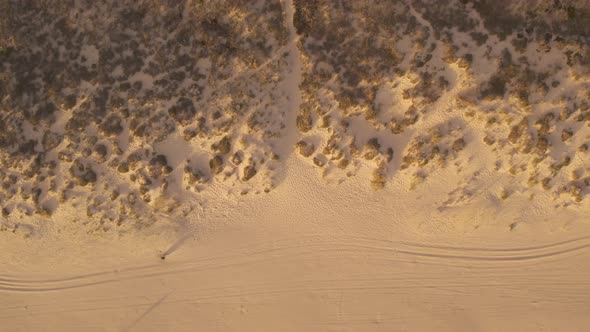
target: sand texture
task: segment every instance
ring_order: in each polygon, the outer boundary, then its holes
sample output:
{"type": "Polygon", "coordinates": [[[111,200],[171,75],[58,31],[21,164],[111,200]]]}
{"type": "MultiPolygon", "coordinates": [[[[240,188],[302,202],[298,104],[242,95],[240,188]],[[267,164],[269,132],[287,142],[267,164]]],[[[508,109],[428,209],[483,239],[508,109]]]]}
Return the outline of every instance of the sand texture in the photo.
{"type": "Polygon", "coordinates": [[[0,0],[0,303],[0,331],[587,331],[590,324],[590,222],[590,43],[590,1],[419,0],[194,0],[172,1],[0,0]]]}

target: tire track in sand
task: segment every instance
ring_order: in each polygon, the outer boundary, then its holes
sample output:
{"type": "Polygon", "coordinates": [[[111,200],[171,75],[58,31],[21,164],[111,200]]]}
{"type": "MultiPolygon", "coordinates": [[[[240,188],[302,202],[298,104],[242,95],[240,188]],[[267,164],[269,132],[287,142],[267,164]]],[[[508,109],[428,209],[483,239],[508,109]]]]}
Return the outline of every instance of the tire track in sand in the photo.
{"type": "Polygon", "coordinates": [[[427,263],[419,259],[428,259],[438,262],[460,263],[491,268],[499,267],[513,263],[522,263],[528,261],[537,261],[551,258],[560,259],[572,255],[582,253],[590,247],[590,236],[580,237],[538,246],[510,248],[462,247],[455,246],[433,245],[421,243],[392,241],[359,237],[327,241],[315,236],[303,236],[305,237],[278,239],[270,243],[255,244],[235,249],[229,254],[171,263],[155,264],[117,269],[61,278],[31,278],[9,275],[0,275],[0,292],[36,292],[57,291],[136,279],[162,276],[182,272],[219,269],[252,265],[272,260],[293,258],[311,255],[331,255],[352,257],[356,254],[368,254],[382,258],[399,262],[407,262],[412,260],[418,263],[427,263]]]}

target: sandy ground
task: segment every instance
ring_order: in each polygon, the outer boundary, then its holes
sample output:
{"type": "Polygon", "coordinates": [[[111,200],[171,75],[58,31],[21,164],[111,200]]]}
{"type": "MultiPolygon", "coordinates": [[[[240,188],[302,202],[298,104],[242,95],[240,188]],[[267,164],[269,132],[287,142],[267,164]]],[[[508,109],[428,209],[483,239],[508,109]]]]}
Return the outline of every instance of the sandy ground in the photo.
{"type": "Polygon", "coordinates": [[[7,78],[0,87],[0,206],[0,331],[587,331],[590,324],[590,222],[590,168],[587,161],[590,148],[590,76],[587,69],[590,51],[582,40],[587,12],[568,1],[529,4],[537,13],[551,9],[547,23],[564,23],[563,29],[539,23],[544,17],[519,18],[521,1],[501,17],[488,10],[491,2],[437,1],[358,2],[302,1],[186,1],[184,7],[148,1],[109,2],[95,7],[50,6],[39,0],[35,9],[0,3],[17,13],[0,23],[15,30],[0,34],[0,78],[7,78]],[[51,33],[35,32],[41,25],[51,33]]]}
{"type": "Polygon", "coordinates": [[[197,329],[209,331],[479,331],[515,330],[524,331],[585,331],[589,322],[590,295],[587,277],[590,241],[587,224],[580,222],[569,228],[553,219],[534,221],[534,227],[511,231],[499,224],[482,231],[435,233],[416,226],[430,217],[416,208],[422,204],[414,198],[414,207],[396,199],[395,194],[381,195],[354,183],[343,186],[324,186],[312,167],[294,160],[288,164],[299,180],[289,181],[272,195],[257,200],[212,208],[208,221],[188,237],[136,241],[96,240],[96,236],[68,235],[60,248],[45,244],[36,248],[26,247],[26,241],[12,243],[4,248],[5,254],[19,256],[21,260],[10,260],[0,279],[1,306],[0,317],[4,331],[191,331],[197,329]],[[79,247],[91,238],[96,242],[79,247]],[[165,261],[160,258],[161,253],[167,253],[165,261]]]}

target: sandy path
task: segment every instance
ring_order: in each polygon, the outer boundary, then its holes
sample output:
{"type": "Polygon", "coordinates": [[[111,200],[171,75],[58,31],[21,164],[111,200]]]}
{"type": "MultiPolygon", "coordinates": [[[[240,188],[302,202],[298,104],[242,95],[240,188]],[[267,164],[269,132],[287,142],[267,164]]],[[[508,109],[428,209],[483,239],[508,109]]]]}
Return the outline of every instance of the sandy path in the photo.
{"type": "Polygon", "coordinates": [[[261,240],[230,250],[214,241],[194,248],[195,258],[177,261],[171,259],[139,268],[127,267],[118,272],[106,271],[97,274],[50,280],[37,280],[2,277],[2,302],[0,321],[10,322],[9,331],[64,330],[107,331],[191,331],[197,327],[210,331],[278,330],[297,331],[399,331],[408,330],[469,331],[492,331],[502,328],[512,330],[555,330],[582,331],[586,323],[583,313],[589,311],[590,293],[585,271],[589,268],[588,239],[534,248],[488,251],[451,248],[438,249],[396,244],[384,240],[310,236],[261,240]],[[399,249],[412,247],[413,251],[399,249]]]}

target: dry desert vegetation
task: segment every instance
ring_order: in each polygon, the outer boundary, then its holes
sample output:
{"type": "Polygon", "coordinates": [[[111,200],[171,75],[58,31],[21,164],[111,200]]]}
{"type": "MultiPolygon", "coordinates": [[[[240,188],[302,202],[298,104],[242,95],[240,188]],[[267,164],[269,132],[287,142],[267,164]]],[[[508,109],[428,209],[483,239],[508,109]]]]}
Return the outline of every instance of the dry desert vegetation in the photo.
{"type": "Polygon", "coordinates": [[[0,307],[0,331],[586,331],[590,325],[590,259],[590,42],[590,2],[569,0],[178,0],[23,0],[0,0],[0,307]]]}

